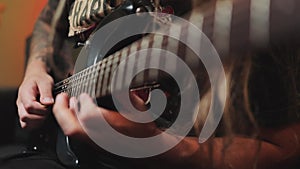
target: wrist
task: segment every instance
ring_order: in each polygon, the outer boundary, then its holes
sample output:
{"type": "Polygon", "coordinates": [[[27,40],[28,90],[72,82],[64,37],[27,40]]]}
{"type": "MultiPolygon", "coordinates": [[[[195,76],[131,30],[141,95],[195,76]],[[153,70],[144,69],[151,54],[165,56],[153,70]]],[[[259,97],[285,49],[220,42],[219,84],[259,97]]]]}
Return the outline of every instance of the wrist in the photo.
{"type": "MultiPolygon", "coordinates": [[[[155,168],[159,167],[163,164],[168,164],[168,166],[162,166],[165,168],[186,168],[188,165],[188,168],[194,168],[195,164],[194,158],[195,154],[199,147],[198,141],[194,139],[189,137],[185,137],[175,146],[169,150],[163,153],[148,159],[148,160],[151,160],[146,163],[151,164],[153,165],[149,168],[155,168]]],[[[161,144],[170,144],[170,142],[177,142],[180,137],[181,136],[176,136],[168,134],[167,135],[166,133],[162,135],[161,140],[161,144]]]]}
{"type": "Polygon", "coordinates": [[[47,73],[47,75],[50,71],[50,69],[47,63],[44,59],[35,58],[30,60],[29,61],[26,67],[25,76],[29,74],[36,73],[47,73]]]}

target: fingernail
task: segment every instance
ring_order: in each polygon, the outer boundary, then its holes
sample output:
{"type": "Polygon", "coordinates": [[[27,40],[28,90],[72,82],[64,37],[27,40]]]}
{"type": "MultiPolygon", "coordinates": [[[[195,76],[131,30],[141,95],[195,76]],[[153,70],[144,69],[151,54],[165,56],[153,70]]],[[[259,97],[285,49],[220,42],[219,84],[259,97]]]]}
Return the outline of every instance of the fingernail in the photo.
{"type": "Polygon", "coordinates": [[[49,103],[53,103],[54,101],[54,99],[49,97],[44,98],[43,99],[42,98],[43,102],[49,103]]]}

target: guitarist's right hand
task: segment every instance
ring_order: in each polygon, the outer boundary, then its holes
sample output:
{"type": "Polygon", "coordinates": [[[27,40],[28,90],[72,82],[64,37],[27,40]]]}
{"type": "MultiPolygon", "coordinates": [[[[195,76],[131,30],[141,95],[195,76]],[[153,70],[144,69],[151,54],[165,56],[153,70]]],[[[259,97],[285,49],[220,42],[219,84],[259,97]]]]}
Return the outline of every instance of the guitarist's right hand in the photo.
{"type": "Polygon", "coordinates": [[[39,127],[44,121],[49,113],[49,108],[54,102],[52,91],[53,83],[53,78],[48,74],[46,66],[44,62],[40,60],[34,60],[28,64],[25,76],[22,83],[19,88],[17,103],[19,118],[20,123],[22,128],[30,129],[34,129],[39,127]]]}

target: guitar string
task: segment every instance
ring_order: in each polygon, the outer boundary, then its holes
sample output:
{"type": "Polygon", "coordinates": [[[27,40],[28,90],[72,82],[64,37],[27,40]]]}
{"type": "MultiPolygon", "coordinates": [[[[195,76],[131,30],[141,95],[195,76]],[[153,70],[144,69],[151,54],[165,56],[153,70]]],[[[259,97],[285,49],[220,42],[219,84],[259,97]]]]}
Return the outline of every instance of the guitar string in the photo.
{"type": "MultiPolygon", "coordinates": [[[[55,84],[54,93],[56,94],[67,91],[68,90],[75,90],[75,91],[71,91],[72,96],[74,92],[77,94],[80,93],[79,90],[84,90],[85,92],[85,87],[77,87],[83,84],[88,87],[91,85],[87,85],[85,84],[90,82],[90,83],[97,86],[98,89],[100,84],[100,89],[103,87],[107,87],[102,84],[104,79],[108,83],[110,83],[106,80],[109,80],[111,74],[114,69],[111,68],[116,68],[123,59],[126,59],[128,54],[122,55],[122,51],[126,49],[129,51],[131,47],[137,47],[140,45],[141,41],[139,39],[139,41],[132,44],[115,53],[111,55],[99,62],[63,80],[55,84]],[[98,76],[93,75],[92,78],[83,79],[86,77],[88,77],[92,74],[97,74],[98,76]],[[100,80],[102,81],[98,81],[98,85],[97,85],[95,80],[100,80]],[[105,72],[108,67],[109,71],[105,73],[102,72],[105,72]],[[103,78],[107,76],[109,76],[107,78],[103,78]],[[111,63],[109,64],[106,63],[111,63]],[[90,81],[95,81],[93,82],[90,81]]],[[[146,39],[147,43],[151,43],[151,38],[148,37],[144,37],[143,41],[146,39]]],[[[88,91],[92,91],[94,90],[90,87],[88,91]]]]}
{"type": "MultiPolygon", "coordinates": [[[[106,58],[105,58],[101,61],[77,73],[63,80],[56,83],[55,86],[56,87],[58,88],[62,86],[67,82],[75,78],[77,77],[75,76],[79,76],[89,70],[89,69],[93,69],[93,68],[101,65],[101,63],[106,62],[112,61],[113,63],[113,61],[116,57],[120,57],[120,56],[114,56],[117,54],[115,53],[111,55],[106,58]]],[[[136,42],[129,46],[133,46],[138,44],[140,42],[136,42]]],[[[151,43],[150,39],[146,37],[146,38],[149,44],[150,43],[151,43]]],[[[121,54],[121,60],[122,58],[126,58],[126,54],[125,56],[122,56],[121,54]]],[[[128,46],[126,47],[124,48],[126,48],[130,47],[128,46]]]]}
{"type": "MultiPolygon", "coordinates": [[[[103,59],[102,61],[85,69],[84,70],[77,73],[61,81],[56,83],[54,87],[55,87],[54,91],[55,91],[70,83],[71,82],[78,81],[77,77],[80,81],[82,77],[83,79],[82,74],[90,75],[89,74],[95,73],[101,69],[102,67],[101,65],[105,62],[106,62],[107,59],[103,59]],[[90,69],[94,69],[94,70],[88,73],[87,73],[90,69]]],[[[113,60],[111,57],[110,60],[113,60]]],[[[114,64],[114,62],[111,63],[114,64]]]]}

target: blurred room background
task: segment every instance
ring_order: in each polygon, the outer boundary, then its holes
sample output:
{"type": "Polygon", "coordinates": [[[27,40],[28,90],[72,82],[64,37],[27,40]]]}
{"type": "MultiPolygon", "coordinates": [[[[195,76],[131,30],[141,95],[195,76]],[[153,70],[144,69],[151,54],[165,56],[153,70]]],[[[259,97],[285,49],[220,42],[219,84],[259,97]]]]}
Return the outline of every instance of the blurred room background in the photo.
{"type": "Polygon", "coordinates": [[[47,1],[48,0],[24,0],[26,1],[18,0],[0,0],[0,88],[13,88],[17,87],[21,83],[24,71],[24,64],[25,44],[26,38],[31,34],[33,27],[35,21],[39,14],[39,13],[47,1]]]}
{"type": "Polygon", "coordinates": [[[0,0],[0,117],[0,132],[1,134],[0,145],[11,144],[17,140],[26,139],[26,134],[21,133],[20,127],[18,121],[16,102],[17,89],[22,80],[24,72],[25,50],[25,44],[26,40],[31,34],[34,23],[47,0],[0,0]]]}

